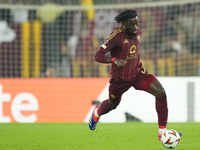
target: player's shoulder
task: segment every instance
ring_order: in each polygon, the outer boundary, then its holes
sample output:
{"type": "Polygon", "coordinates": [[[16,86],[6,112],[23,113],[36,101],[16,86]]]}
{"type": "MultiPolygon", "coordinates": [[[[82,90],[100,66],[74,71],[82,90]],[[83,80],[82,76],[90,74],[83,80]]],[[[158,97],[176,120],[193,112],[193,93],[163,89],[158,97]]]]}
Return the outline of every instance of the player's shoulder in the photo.
{"type": "Polygon", "coordinates": [[[108,38],[108,40],[110,40],[119,35],[119,33],[121,33],[123,31],[120,25],[119,27],[115,28],[108,38]]]}
{"type": "Polygon", "coordinates": [[[139,28],[138,26],[137,33],[137,39],[140,43],[141,30],[140,26],[139,28]]]}

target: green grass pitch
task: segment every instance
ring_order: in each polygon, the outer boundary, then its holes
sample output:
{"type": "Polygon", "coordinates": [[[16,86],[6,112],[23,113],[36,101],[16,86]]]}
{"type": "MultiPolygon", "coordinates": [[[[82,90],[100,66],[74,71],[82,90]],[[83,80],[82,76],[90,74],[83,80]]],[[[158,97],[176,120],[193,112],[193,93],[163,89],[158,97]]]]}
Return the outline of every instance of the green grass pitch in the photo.
{"type": "MultiPolygon", "coordinates": [[[[157,134],[158,130],[156,123],[129,122],[125,123],[98,123],[96,131],[90,131],[87,123],[42,123],[24,124],[18,123],[0,124],[0,150],[163,150],[165,149],[157,138],[157,134]]],[[[176,149],[183,150],[196,150],[200,149],[200,123],[168,123],[168,129],[174,129],[178,131],[183,133],[180,144],[176,149]]]]}

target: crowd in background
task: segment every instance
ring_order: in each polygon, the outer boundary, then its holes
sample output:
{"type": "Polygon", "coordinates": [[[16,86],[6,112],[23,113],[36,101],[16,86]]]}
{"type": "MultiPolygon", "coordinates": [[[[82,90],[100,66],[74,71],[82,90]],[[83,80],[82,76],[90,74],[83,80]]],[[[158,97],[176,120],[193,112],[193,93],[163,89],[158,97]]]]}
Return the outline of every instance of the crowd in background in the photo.
{"type": "MultiPolygon", "coordinates": [[[[73,10],[73,11],[66,10],[58,11],[57,4],[53,1],[40,0],[45,5],[41,5],[41,9],[34,10],[18,9],[0,9],[0,27],[6,22],[8,28],[15,30],[15,35],[13,32],[13,41],[11,41],[11,29],[9,32],[10,35],[7,41],[0,41],[0,77],[21,77],[21,42],[21,23],[28,21],[33,22],[38,19],[42,24],[41,55],[40,71],[41,73],[40,77],[108,77],[110,66],[108,65],[95,63],[93,59],[94,54],[105,41],[114,28],[120,26],[114,21],[114,17],[123,10],[95,10],[95,14],[93,19],[88,19],[88,15],[86,11],[73,10]],[[55,9],[49,12],[44,8],[55,7],[55,9]]],[[[199,13],[200,3],[192,3],[194,4],[189,4],[148,8],[140,8],[136,9],[139,17],[139,25],[142,31],[141,42],[139,51],[141,59],[145,67],[157,76],[195,76],[200,75],[199,71],[200,67],[200,41],[199,43],[200,35],[200,11],[199,13]]],[[[30,60],[32,59],[33,49],[30,45],[30,60]]],[[[94,0],[94,3],[100,4],[100,1],[94,0]]],[[[73,4],[78,3],[81,1],[73,1],[73,4]]],[[[20,4],[20,0],[11,2],[14,2],[20,4]]],[[[118,1],[113,0],[109,0],[110,3],[118,1]]],[[[29,77],[33,77],[31,73],[29,77]]],[[[30,66],[30,73],[32,68],[30,66]]]]}
{"type": "MultiPolygon", "coordinates": [[[[0,3],[3,4],[12,4],[18,2],[16,3],[21,3],[25,5],[42,5],[46,3],[53,3],[61,5],[80,5],[80,4],[82,0],[0,0],[0,3]]],[[[102,5],[111,4],[119,4],[136,3],[153,2],[159,2],[174,1],[172,0],[93,0],[93,3],[96,5],[100,5],[104,4],[102,5]]]]}

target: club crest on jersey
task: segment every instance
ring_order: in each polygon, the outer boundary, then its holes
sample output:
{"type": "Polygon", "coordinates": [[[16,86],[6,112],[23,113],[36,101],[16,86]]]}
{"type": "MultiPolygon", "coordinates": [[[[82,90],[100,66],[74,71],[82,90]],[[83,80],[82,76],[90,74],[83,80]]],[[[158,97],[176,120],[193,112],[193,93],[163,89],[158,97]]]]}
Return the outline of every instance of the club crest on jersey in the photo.
{"type": "Polygon", "coordinates": [[[134,45],[132,45],[130,49],[130,54],[131,54],[135,53],[136,49],[136,46],[134,45]]]}
{"type": "Polygon", "coordinates": [[[106,40],[106,42],[100,46],[103,47],[105,50],[107,47],[108,42],[109,44],[109,40],[106,40]]]}
{"type": "Polygon", "coordinates": [[[130,49],[129,54],[127,56],[126,60],[133,59],[137,57],[136,50],[136,45],[132,45],[130,49]]]}

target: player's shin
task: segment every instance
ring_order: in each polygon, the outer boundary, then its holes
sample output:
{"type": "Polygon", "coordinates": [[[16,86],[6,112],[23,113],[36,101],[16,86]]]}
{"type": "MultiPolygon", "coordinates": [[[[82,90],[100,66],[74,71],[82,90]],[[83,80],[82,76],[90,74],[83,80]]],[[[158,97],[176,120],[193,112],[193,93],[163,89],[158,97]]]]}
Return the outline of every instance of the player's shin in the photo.
{"type": "Polygon", "coordinates": [[[102,102],[97,110],[98,115],[100,116],[105,114],[109,112],[111,109],[108,105],[108,99],[103,101],[102,102]]]}
{"type": "Polygon", "coordinates": [[[168,114],[167,102],[166,95],[163,96],[159,98],[156,98],[156,109],[158,117],[159,133],[160,134],[162,134],[166,129],[167,124],[168,114]]]}

